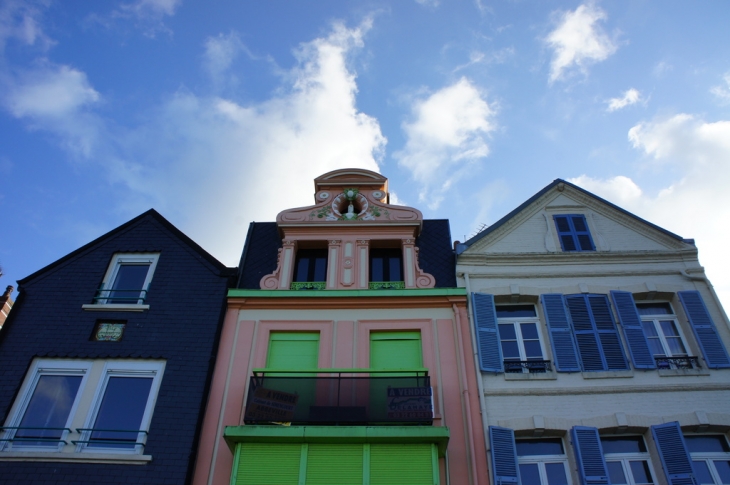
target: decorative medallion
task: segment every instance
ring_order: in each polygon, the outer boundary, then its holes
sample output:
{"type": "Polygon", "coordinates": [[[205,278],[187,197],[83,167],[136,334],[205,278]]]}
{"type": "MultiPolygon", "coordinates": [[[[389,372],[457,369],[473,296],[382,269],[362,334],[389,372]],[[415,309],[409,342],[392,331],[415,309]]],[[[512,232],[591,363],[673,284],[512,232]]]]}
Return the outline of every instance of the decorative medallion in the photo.
{"type": "Polygon", "coordinates": [[[327,192],[321,192],[318,194],[318,198],[322,200],[326,200],[331,195],[327,192]]]}
{"type": "Polygon", "coordinates": [[[346,269],[349,269],[353,267],[353,260],[348,258],[344,260],[343,264],[346,269]]]}
{"type": "Polygon", "coordinates": [[[372,196],[376,199],[381,200],[385,197],[385,193],[381,191],[374,191],[372,194],[372,196]]]}
{"type": "Polygon", "coordinates": [[[115,342],[121,340],[125,330],[126,322],[98,322],[92,336],[92,340],[97,341],[108,341],[115,342]]]}

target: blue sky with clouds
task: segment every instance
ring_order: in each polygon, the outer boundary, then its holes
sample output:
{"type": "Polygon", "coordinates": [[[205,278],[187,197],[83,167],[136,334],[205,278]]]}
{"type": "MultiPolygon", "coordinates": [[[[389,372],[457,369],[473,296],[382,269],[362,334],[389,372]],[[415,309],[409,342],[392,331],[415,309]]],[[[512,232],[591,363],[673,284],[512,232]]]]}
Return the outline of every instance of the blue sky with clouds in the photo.
{"type": "Polygon", "coordinates": [[[725,0],[694,2],[637,1],[619,2],[442,0],[268,1],[132,0],[89,2],[0,0],[0,261],[5,273],[0,283],[11,284],[153,206],[226,265],[237,265],[249,221],[271,221],[281,209],[312,204],[313,178],[330,170],[352,166],[376,170],[388,176],[396,201],[420,208],[428,218],[450,218],[453,238],[462,240],[484,224],[491,224],[557,177],[567,179],[681,236],[698,240],[701,261],[726,305],[730,305],[730,266],[725,255],[730,209],[730,110],[729,5],[725,0]]]}

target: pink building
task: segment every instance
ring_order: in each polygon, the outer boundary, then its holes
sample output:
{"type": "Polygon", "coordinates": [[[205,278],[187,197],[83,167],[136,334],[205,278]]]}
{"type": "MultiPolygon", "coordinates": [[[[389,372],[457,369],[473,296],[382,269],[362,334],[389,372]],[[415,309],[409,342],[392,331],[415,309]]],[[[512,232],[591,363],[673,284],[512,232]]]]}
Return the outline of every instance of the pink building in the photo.
{"type": "Polygon", "coordinates": [[[360,168],[329,172],[315,179],[315,205],[281,211],[275,223],[252,223],[242,257],[237,287],[229,291],[227,311],[204,421],[194,477],[195,485],[252,484],[475,484],[488,482],[485,450],[465,290],[456,285],[448,220],[425,220],[417,209],[389,204],[387,178],[360,168]]]}

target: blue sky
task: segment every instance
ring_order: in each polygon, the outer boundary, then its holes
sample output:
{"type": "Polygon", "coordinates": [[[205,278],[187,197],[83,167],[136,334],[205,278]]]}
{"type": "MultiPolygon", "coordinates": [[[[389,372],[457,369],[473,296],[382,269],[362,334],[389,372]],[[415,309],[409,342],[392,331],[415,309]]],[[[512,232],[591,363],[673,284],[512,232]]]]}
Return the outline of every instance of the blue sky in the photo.
{"type": "Polygon", "coordinates": [[[96,2],[0,0],[0,185],[2,286],[12,284],[152,206],[228,266],[237,264],[249,221],[271,221],[281,209],[313,204],[313,177],[334,169],[353,166],[376,170],[387,176],[396,201],[420,208],[426,218],[450,218],[453,239],[462,241],[483,224],[493,223],[555,178],[565,178],[673,232],[698,241],[700,259],[726,306],[730,304],[730,265],[724,256],[730,218],[730,107],[729,6],[726,1],[541,2],[468,0],[370,1],[250,1],[136,0],[96,2]]]}

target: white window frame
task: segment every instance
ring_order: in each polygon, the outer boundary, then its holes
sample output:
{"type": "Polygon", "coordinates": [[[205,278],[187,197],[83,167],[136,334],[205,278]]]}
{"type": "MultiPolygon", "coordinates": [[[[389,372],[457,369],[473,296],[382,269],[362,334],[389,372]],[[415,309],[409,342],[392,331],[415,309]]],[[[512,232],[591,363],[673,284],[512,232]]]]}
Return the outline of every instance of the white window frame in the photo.
{"type": "MultiPolygon", "coordinates": [[[[156,402],[165,366],[164,362],[149,362],[145,363],[125,361],[110,361],[105,364],[104,370],[93,400],[94,404],[84,424],[83,428],[87,429],[92,428],[96,420],[110,377],[149,377],[153,378],[139,430],[148,430],[156,402]]],[[[138,454],[142,452],[147,439],[147,433],[140,432],[136,440],[138,444],[132,449],[122,449],[114,446],[104,447],[87,447],[88,443],[79,442],[75,451],[90,453],[107,453],[111,450],[115,453],[123,453],[138,454]]],[[[89,441],[91,431],[83,431],[81,435],[81,441],[89,441]]]]}
{"type": "MultiPolygon", "coordinates": [[[[625,478],[627,479],[627,485],[636,485],[630,465],[630,461],[643,461],[649,464],[648,465],[653,485],[657,485],[657,476],[654,470],[650,454],[647,447],[647,452],[614,453],[604,453],[604,458],[607,464],[610,462],[620,462],[622,466],[625,478]]],[[[644,443],[646,449],[646,442],[643,436],[640,436],[644,443]]]]}
{"type": "MultiPolygon", "coordinates": [[[[17,427],[22,419],[41,375],[83,375],[82,379],[65,426],[71,431],[64,431],[59,444],[24,446],[20,443],[9,441],[0,442],[0,460],[17,459],[32,455],[32,459],[52,461],[62,459],[90,457],[97,455],[99,459],[110,460],[119,459],[119,463],[142,460],[149,461],[149,456],[135,456],[143,454],[147,436],[147,432],[140,432],[137,439],[138,445],[132,448],[86,446],[91,432],[77,430],[92,428],[97,416],[110,377],[125,376],[153,378],[139,430],[148,430],[151,422],[166,364],[160,360],[106,360],[36,359],[31,366],[5,423],[6,427],[17,427]]],[[[16,430],[9,429],[2,433],[4,439],[12,439],[16,430]]]]}
{"type": "MultiPolygon", "coordinates": [[[[717,485],[722,485],[722,481],[715,467],[714,460],[725,461],[730,461],[730,453],[724,452],[690,452],[690,457],[692,461],[703,461],[707,463],[710,474],[717,485]]],[[[708,436],[722,436],[725,440],[727,444],[728,441],[728,437],[722,434],[716,433],[708,436]]],[[[702,436],[700,435],[685,435],[688,436],[702,436]]]]}
{"type": "Polygon", "coordinates": [[[146,294],[153,277],[159,259],[160,253],[115,253],[113,256],[103,280],[100,289],[111,291],[111,287],[116,279],[121,266],[127,264],[149,264],[148,272],[142,286],[137,302],[132,304],[125,304],[115,303],[100,296],[93,304],[86,304],[81,307],[85,310],[122,310],[141,311],[149,308],[149,305],[145,304],[146,294]]]}
{"type": "MultiPolygon", "coordinates": [[[[82,379],[64,427],[71,429],[71,425],[84,392],[92,365],[91,361],[59,360],[36,360],[27,373],[23,384],[7,418],[5,426],[16,427],[21,423],[30,401],[34,394],[41,376],[48,375],[77,376],[81,375],[82,379]]],[[[0,451],[48,451],[59,452],[64,446],[64,441],[68,442],[69,432],[64,430],[58,444],[24,446],[22,442],[0,441],[0,451]]],[[[3,432],[3,439],[11,439],[16,435],[16,430],[8,429],[3,432]]]]}
{"type": "Polygon", "coordinates": [[[525,464],[537,464],[541,483],[541,485],[548,485],[548,479],[545,465],[555,463],[563,463],[564,470],[568,485],[572,484],[571,472],[569,466],[567,454],[565,454],[565,445],[564,440],[560,438],[564,454],[542,455],[527,455],[523,456],[517,455],[517,460],[518,466],[525,464]]]}
{"type": "MultiPolygon", "coordinates": [[[[685,338],[681,327],[672,306],[670,302],[647,302],[641,301],[637,303],[637,307],[642,304],[667,304],[672,312],[669,314],[652,314],[646,315],[638,313],[642,324],[651,322],[652,323],[659,338],[659,341],[664,351],[664,355],[653,354],[654,357],[694,357],[689,346],[685,338]],[[685,355],[673,355],[670,351],[670,347],[666,341],[666,337],[661,327],[660,321],[672,321],[678,333],[679,338],[686,351],[685,355]]],[[[649,335],[646,339],[649,340],[649,335]]]]}
{"type": "MultiPolygon", "coordinates": [[[[546,361],[546,353],[541,330],[540,320],[537,314],[537,308],[533,305],[532,305],[535,312],[535,317],[497,317],[497,328],[499,333],[499,325],[506,324],[510,324],[514,326],[518,349],[520,357],[520,361],[526,361],[530,360],[526,356],[524,341],[520,324],[525,323],[531,323],[535,324],[537,334],[541,352],[541,360],[546,361]]],[[[495,304],[495,312],[498,307],[505,307],[511,305],[495,304]]],[[[530,370],[522,368],[522,373],[528,373],[530,370]]],[[[500,334],[500,349],[501,351],[502,339],[500,334]]],[[[503,363],[509,360],[503,356],[503,363]]]]}

